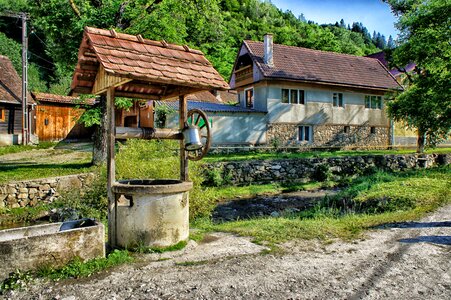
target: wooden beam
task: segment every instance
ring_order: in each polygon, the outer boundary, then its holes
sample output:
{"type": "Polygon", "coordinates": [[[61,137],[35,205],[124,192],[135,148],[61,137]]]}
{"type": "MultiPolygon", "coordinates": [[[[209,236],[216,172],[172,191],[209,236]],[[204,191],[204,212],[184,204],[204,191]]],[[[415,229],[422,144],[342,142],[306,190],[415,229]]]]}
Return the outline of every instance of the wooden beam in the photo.
{"type": "Polygon", "coordinates": [[[122,85],[128,82],[132,81],[132,79],[126,78],[110,75],[106,72],[102,65],[101,64],[95,80],[93,88],[91,93],[96,95],[104,93],[107,89],[112,87],[114,88],[122,85]]]}
{"type": "MultiPolygon", "coordinates": [[[[183,181],[188,181],[189,177],[188,176],[188,158],[187,154],[185,150],[185,143],[184,139],[180,139],[180,180],[183,181]]],[[[180,97],[179,95],[179,126],[180,132],[182,132],[185,126],[185,124],[187,120],[187,104],[186,97],[185,95],[181,95],[180,97]]]]}
{"type": "Polygon", "coordinates": [[[107,88],[107,184],[108,206],[108,242],[111,248],[115,248],[117,244],[117,237],[116,230],[117,226],[116,213],[116,199],[115,195],[112,191],[112,187],[115,182],[115,112],[115,107],[114,103],[115,97],[115,93],[114,87],[107,88]]]}
{"type": "Polygon", "coordinates": [[[157,95],[148,94],[134,93],[121,91],[117,91],[115,94],[119,97],[124,97],[136,99],[140,99],[155,100],[159,100],[161,96],[157,95]]]}
{"type": "Polygon", "coordinates": [[[180,131],[175,129],[161,128],[142,128],[120,127],[116,127],[116,133],[115,135],[116,139],[128,139],[132,138],[149,139],[171,139],[182,140],[183,136],[180,131]]]}

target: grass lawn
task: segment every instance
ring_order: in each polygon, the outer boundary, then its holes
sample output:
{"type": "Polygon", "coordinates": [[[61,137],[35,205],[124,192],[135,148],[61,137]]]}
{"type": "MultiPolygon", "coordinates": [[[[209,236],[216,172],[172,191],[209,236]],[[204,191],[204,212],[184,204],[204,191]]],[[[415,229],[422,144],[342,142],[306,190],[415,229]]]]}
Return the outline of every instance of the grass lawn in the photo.
{"type": "Polygon", "coordinates": [[[26,180],[83,173],[91,171],[95,168],[91,166],[91,157],[92,155],[90,151],[83,151],[60,148],[54,148],[55,143],[46,143],[49,147],[23,146],[9,146],[0,148],[4,155],[0,155],[0,184],[15,181],[26,180]]]}
{"type": "Polygon", "coordinates": [[[2,155],[16,153],[33,150],[34,149],[46,149],[54,147],[57,143],[55,142],[42,142],[37,145],[18,145],[4,146],[0,147],[0,156],[2,155]]]}
{"type": "MultiPolygon", "coordinates": [[[[254,160],[269,160],[274,159],[297,158],[323,158],[345,156],[375,155],[404,154],[414,154],[416,150],[410,149],[404,149],[402,150],[348,150],[326,151],[311,151],[291,153],[289,152],[265,152],[261,153],[255,152],[248,152],[229,154],[211,154],[205,157],[203,161],[208,162],[233,161],[254,160]]],[[[451,148],[436,148],[427,150],[425,153],[435,153],[439,154],[444,153],[451,153],[451,148]]]]}
{"type": "Polygon", "coordinates": [[[208,219],[200,219],[194,222],[193,226],[205,231],[223,231],[253,237],[255,242],[262,243],[280,243],[294,239],[310,239],[317,238],[325,241],[335,238],[350,240],[361,236],[363,231],[377,225],[418,219],[439,206],[451,203],[451,169],[449,167],[438,169],[417,171],[397,174],[378,173],[371,176],[358,178],[352,182],[350,188],[342,192],[333,199],[327,200],[310,210],[282,217],[268,217],[226,222],[219,224],[214,224],[208,219]],[[350,206],[341,207],[343,201],[347,201],[350,206]]]}

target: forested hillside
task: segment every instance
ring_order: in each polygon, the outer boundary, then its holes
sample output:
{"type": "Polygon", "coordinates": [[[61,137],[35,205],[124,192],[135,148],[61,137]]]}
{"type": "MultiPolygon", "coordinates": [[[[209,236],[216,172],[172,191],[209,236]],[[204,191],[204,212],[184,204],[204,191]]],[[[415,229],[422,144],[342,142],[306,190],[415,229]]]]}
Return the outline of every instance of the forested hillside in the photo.
{"type": "MultiPolygon", "coordinates": [[[[262,40],[263,34],[273,32],[276,43],[360,55],[374,53],[386,45],[385,37],[374,32],[372,37],[362,23],[353,23],[351,27],[342,21],[335,24],[319,25],[305,19],[302,15],[297,17],[289,11],[281,11],[269,1],[248,0],[67,0],[0,0],[0,12],[29,12],[29,29],[30,89],[37,91],[48,91],[65,95],[68,91],[84,26],[90,26],[104,28],[113,28],[118,31],[133,34],[140,34],[146,38],[187,45],[202,50],[224,78],[228,80],[238,47],[243,39],[262,40]]],[[[8,17],[0,17],[0,54],[9,56],[20,74],[20,49],[21,25],[20,20],[8,17]]]]}

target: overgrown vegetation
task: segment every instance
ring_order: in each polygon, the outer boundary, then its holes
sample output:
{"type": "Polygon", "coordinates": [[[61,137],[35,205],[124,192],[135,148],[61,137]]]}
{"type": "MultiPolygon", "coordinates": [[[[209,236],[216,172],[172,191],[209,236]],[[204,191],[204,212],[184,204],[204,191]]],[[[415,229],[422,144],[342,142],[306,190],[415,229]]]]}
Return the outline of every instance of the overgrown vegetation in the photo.
{"type": "Polygon", "coordinates": [[[412,171],[404,173],[391,173],[379,172],[373,175],[355,178],[350,182],[350,186],[334,197],[325,200],[311,209],[276,218],[259,218],[214,224],[206,219],[198,220],[196,226],[201,229],[207,231],[213,230],[231,232],[242,235],[252,236],[256,242],[279,243],[294,239],[311,239],[315,238],[326,240],[333,238],[352,239],[360,236],[364,230],[382,224],[414,220],[442,205],[451,203],[451,170],[448,166],[443,168],[412,171]]]}

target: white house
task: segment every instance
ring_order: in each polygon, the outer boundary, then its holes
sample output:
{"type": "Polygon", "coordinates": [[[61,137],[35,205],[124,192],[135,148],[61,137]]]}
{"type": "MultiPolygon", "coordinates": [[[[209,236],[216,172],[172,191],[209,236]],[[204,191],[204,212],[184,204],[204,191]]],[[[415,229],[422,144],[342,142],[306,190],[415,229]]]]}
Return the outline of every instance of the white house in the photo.
{"type": "Polygon", "coordinates": [[[402,89],[390,72],[376,59],[289,46],[273,44],[272,35],[264,36],[264,42],[244,41],[239,49],[230,82],[231,88],[237,90],[240,107],[267,113],[259,120],[266,127],[264,140],[268,143],[275,141],[287,145],[327,146],[385,146],[389,144],[390,126],[385,109],[384,94],[393,89],[402,89]]]}

